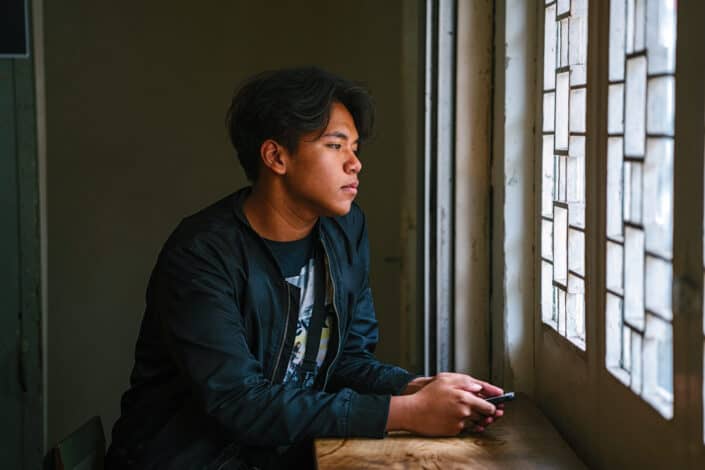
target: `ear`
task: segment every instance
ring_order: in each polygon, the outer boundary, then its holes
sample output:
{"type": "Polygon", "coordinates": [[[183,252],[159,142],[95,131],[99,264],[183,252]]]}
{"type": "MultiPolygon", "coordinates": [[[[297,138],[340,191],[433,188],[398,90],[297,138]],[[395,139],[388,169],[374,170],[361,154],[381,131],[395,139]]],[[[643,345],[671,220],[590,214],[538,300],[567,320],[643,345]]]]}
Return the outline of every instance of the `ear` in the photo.
{"type": "Polygon", "coordinates": [[[267,139],[262,144],[260,148],[260,155],[264,166],[270,169],[274,173],[278,175],[284,175],[286,172],[286,161],[287,153],[285,148],[280,145],[275,141],[271,139],[267,139]]]}

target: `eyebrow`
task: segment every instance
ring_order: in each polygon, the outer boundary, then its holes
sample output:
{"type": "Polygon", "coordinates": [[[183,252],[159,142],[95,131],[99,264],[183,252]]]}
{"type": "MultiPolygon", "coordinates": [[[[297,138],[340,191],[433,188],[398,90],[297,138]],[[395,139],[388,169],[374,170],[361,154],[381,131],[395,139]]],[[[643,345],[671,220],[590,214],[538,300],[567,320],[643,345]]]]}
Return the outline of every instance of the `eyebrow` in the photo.
{"type": "MultiPolygon", "coordinates": [[[[342,132],[338,131],[334,131],[332,132],[326,133],[321,136],[322,137],[333,137],[340,138],[344,140],[348,140],[348,135],[342,132]]],[[[357,140],[354,142],[358,142],[357,140]]]]}

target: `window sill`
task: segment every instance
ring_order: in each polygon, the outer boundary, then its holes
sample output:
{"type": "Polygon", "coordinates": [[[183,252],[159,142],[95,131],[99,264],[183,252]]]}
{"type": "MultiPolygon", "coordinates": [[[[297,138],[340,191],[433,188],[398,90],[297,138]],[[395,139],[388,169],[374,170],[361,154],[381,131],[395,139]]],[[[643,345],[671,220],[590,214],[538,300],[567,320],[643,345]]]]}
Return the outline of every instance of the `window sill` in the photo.
{"type": "Polygon", "coordinates": [[[518,468],[562,468],[581,469],[586,467],[532,401],[525,395],[519,394],[517,400],[505,405],[505,417],[482,433],[470,433],[448,438],[430,438],[403,432],[395,432],[383,439],[364,439],[360,438],[340,439],[316,439],[315,446],[317,469],[322,470],[363,468],[372,470],[396,468],[452,468],[456,469],[473,468],[495,469],[518,468]]]}

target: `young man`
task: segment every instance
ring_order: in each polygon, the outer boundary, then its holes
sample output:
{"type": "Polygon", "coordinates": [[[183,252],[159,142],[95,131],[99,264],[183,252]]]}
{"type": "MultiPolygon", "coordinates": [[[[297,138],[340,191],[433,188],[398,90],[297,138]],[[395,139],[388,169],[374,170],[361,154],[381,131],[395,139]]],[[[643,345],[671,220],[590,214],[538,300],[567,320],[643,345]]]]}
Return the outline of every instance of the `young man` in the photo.
{"type": "Polygon", "coordinates": [[[373,355],[377,339],[377,325],[368,278],[369,264],[368,243],[364,215],[354,203],[362,165],[358,157],[361,143],[371,134],[373,105],[365,89],[314,67],[264,73],[249,81],[234,98],[227,118],[231,139],[251,185],[182,221],[163,247],[148,286],[145,312],[137,345],[130,389],[122,396],[122,415],[114,427],[107,468],[294,468],[294,462],[310,466],[310,441],[317,436],[383,437],[387,430],[403,429],[427,435],[454,435],[464,429],[480,431],[503,413],[482,398],[502,393],[501,389],[459,373],[416,378],[403,369],[378,362],[373,355]]]}

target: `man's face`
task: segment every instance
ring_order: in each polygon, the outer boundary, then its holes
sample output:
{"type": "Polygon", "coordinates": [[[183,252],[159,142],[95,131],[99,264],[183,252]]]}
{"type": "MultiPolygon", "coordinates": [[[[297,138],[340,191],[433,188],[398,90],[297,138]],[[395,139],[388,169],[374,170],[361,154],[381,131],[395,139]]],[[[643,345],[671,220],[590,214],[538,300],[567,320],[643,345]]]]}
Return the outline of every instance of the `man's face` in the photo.
{"type": "Polygon", "coordinates": [[[331,107],[329,124],[319,138],[319,131],[304,134],[300,140],[296,153],[288,155],[286,173],[283,179],[291,204],[295,205],[297,211],[302,211],[310,216],[338,216],[347,214],[358,191],[358,175],[362,166],[357,154],[359,136],[352,116],[344,105],[334,101],[331,107]]]}

